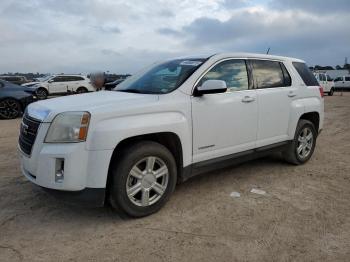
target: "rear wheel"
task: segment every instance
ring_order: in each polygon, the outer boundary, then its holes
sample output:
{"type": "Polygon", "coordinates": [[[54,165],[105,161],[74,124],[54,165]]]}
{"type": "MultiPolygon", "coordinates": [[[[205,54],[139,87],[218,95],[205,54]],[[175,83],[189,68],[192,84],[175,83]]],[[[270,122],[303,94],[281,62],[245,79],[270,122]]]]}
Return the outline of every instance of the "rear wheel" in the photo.
{"type": "Polygon", "coordinates": [[[38,88],[36,91],[37,98],[40,100],[42,100],[47,99],[48,95],[48,91],[44,88],[38,88]]]}
{"type": "Polygon", "coordinates": [[[110,193],[110,202],[113,208],[126,214],[133,217],[141,217],[146,216],[158,211],[167,201],[175,188],[177,177],[177,173],[175,159],[168,149],[162,145],[158,143],[150,141],[143,141],[135,144],[122,152],[122,156],[117,162],[113,163],[111,184],[109,185],[110,193]]]}
{"type": "Polygon", "coordinates": [[[290,145],[288,146],[287,150],[282,153],[286,161],[293,164],[298,165],[306,163],[311,157],[314,151],[316,143],[317,135],[316,129],[312,122],[307,120],[301,119],[298,123],[296,130],[294,139],[290,145]]]}
{"type": "Polygon", "coordinates": [[[0,101],[0,118],[5,119],[13,119],[18,117],[21,113],[22,112],[21,105],[17,100],[11,98],[7,98],[0,101]]]}
{"type": "Polygon", "coordinates": [[[83,87],[79,87],[76,91],[76,93],[80,94],[83,93],[87,93],[88,92],[87,88],[83,87]]]}

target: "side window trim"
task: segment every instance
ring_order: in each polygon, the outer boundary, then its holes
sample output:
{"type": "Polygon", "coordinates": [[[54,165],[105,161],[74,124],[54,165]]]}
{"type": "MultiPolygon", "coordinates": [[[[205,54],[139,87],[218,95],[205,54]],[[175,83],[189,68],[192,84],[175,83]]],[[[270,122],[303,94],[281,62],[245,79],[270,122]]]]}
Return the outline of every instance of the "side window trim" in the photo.
{"type": "MultiPolygon", "coordinates": [[[[195,82],[192,88],[192,97],[194,93],[196,88],[198,87],[198,85],[204,76],[213,68],[220,63],[223,62],[231,60],[243,60],[245,63],[247,72],[248,84],[248,89],[246,90],[250,90],[253,89],[253,82],[251,70],[248,64],[248,59],[246,58],[223,58],[225,59],[218,60],[202,73],[199,77],[195,82]]],[[[234,92],[236,92],[243,91],[247,91],[245,90],[238,90],[234,92]]]]}
{"type": "MultiPolygon", "coordinates": [[[[248,59],[248,61],[251,67],[252,77],[254,85],[253,84],[253,89],[267,89],[276,88],[287,87],[289,86],[285,86],[285,76],[282,68],[281,63],[284,63],[280,60],[266,59],[252,58],[250,59],[248,59]],[[253,63],[255,60],[262,61],[267,61],[280,63],[279,64],[282,72],[284,84],[283,86],[273,87],[269,87],[259,88],[257,82],[256,76],[254,74],[254,70],[253,63]]],[[[290,76],[290,74],[286,67],[286,70],[289,75],[290,76]]],[[[291,81],[290,87],[292,84],[292,78],[290,77],[291,81]]],[[[285,67],[284,64],[283,66],[285,67]]]]}

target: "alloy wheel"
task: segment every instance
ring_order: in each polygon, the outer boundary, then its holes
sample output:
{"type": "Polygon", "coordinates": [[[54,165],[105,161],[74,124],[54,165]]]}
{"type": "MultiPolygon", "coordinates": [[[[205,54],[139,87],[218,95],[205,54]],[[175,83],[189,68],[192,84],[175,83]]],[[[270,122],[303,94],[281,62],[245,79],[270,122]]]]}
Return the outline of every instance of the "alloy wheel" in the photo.
{"type": "Polygon", "coordinates": [[[152,205],[159,201],[164,194],[167,188],[169,177],[169,171],[167,166],[163,160],[158,157],[153,156],[149,156],[137,162],[131,169],[129,173],[128,177],[126,181],[126,189],[127,195],[130,201],[135,205],[144,207],[152,205]]]}
{"type": "Polygon", "coordinates": [[[10,119],[14,118],[18,116],[20,112],[20,106],[17,101],[10,99],[6,99],[1,101],[0,102],[0,116],[1,118],[10,119]]]}
{"type": "Polygon", "coordinates": [[[308,157],[312,150],[313,145],[314,141],[314,137],[312,131],[309,127],[304,127],[301,131],[298,137],[297,153],[300,159],[304,159],[308,157]]]}

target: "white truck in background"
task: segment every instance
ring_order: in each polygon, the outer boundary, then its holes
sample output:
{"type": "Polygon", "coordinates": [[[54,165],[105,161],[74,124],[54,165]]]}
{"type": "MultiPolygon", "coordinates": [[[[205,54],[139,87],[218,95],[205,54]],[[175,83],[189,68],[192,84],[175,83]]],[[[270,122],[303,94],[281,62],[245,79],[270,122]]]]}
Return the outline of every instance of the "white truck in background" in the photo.
{"type": "Polygon", "coordinates": [[[332,78],[328,75],[324,73],[314,73],[315,76],[317,80],[322,87],[324,91],[325,94],[326,92],[329,96],[333,96],[335,89],[335,83],[332,78]]]}

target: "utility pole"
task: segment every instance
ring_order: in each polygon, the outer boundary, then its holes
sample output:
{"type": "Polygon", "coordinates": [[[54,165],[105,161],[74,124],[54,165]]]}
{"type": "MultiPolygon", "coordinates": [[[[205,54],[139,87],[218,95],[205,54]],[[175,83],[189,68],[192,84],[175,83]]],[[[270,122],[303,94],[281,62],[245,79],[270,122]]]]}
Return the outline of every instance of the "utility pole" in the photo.
{"type": "Polygon", "coordinates": [[[266,53],[267,54],[269,54],[270,48],[269,46],[266,53]]]}

